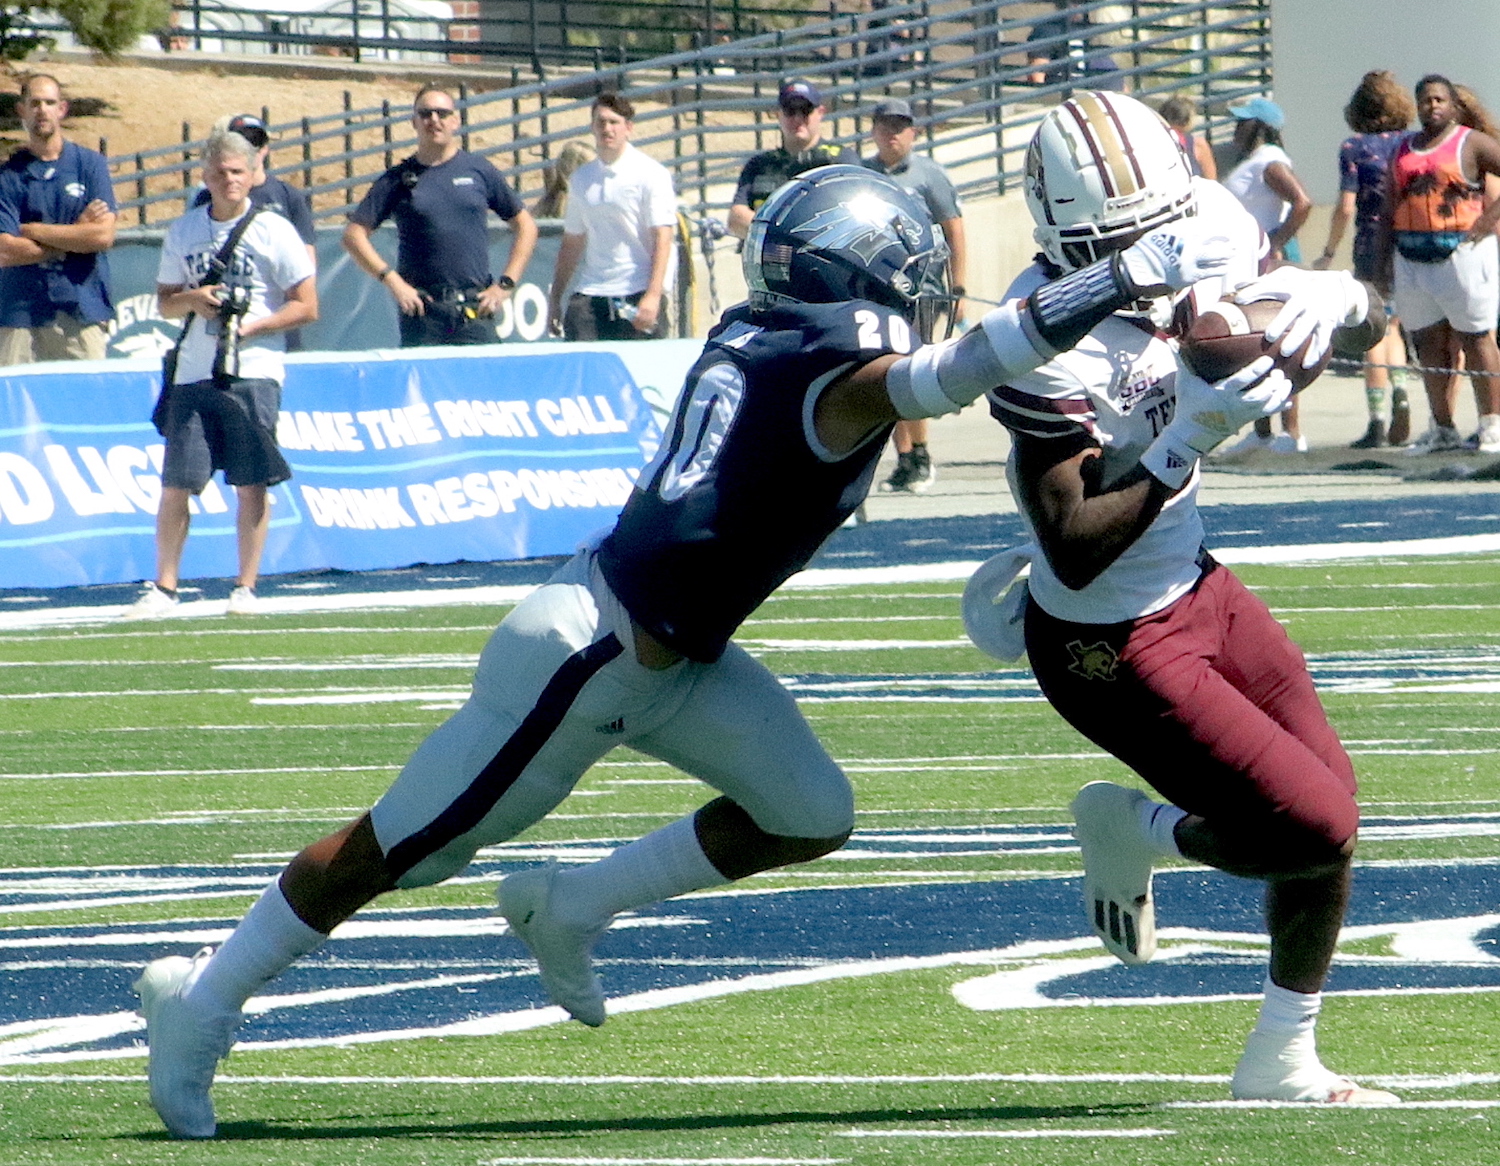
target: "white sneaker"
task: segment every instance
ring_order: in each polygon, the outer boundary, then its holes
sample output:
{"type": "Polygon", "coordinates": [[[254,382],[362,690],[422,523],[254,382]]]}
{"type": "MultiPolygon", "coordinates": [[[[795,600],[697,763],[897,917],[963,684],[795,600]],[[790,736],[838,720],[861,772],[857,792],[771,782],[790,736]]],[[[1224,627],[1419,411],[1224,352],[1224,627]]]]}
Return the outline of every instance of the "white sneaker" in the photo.
{"type": "Polygon", "coordinates": [[[1268,437],[1264,438],[1258,433],[1252,429],[1247,435],[1232,445],[1216,451],[1216,456],[1221,457],[1243,455],[1262,450],[1269,449],[1273,439],[1268,437]]]}
{"type": "Polygon", "coordinates": [[[1475,435],[1475,447],[1478,452],[1490,454],[1500,453],[1500,415],[1491,414],[1480,417],[1477,431],[1475,435]]]}
{"type": "Polygon", "coordinates": [[[213,1015],[185,999],[214,951],[205,947],[191,959],[180,956],[163,958],[149,963],[133,986],[142,1001],[139,1011],[147,1023],[149,1089],[152,1106],[175,1138],[213,1138],[217,1127],[210,1091],[218,1061],[228,1054],[243,1014],[213,1015]]]}
{"type": "Polygon", "coordinates": [[[1085,910],[1098,936],[1110,952],[1127,964],[1141,964],[1151,960],[1156,944],[1152,890],[1152,869],[1155,853],[1141,834],[1139,806],[1149,798],[1140,791],[1101,781],[1085,785],[1070,805],[1075,821],[1073,832],[1080,844],[1083,858],[1085,910]]]}
{"type": "Polygon", "coordinates": [[[179,606],[180,600],[179,595],[169,595],[153,582],[147,584],[142,594],[121,616],[127,619],[139,619],[160,618],[170,613],[179,606]]]}
{"type": "Polygon", "coordinates": [[[1404,453],[1416,456],[1435,453],[1462,450],[1463,441],[1455,427],[1433,424],[1426,432],[1405,448],[1404,453]]]}
{"type": "Polygon", "coordinates": [[[1351,1079],[1339,1075],[1323,1066],[1317,1055],[1313,1031],[1309,1030],[1289,1039],[1273,1033],[1252,1032],[1231,1080],[1231,1095],[1238,1100],[1262,1100],[1373,1106],[1399,1104],[1399,1097],[1386,1091],[1363,1088],[1351,1079]]]}
{"type": "Polygon", "coordinates": [[[503,879],[496,894],[499,908],[511,931],[525,943],[538,963],[540,977],[550,999],[584,1024],[597,1028],[607,1019],[603,989],[591,963],[591,948],[605,927],[579,928],[562,925],[551,916],[550,901],[558,864],[554,861],[542,867],[530,868],[503,879]]]}
{"type": "Polygon", "coordinates": [[[1277,435],[1269,440],[1265,447],[1268,451],[1281,454],[1307,452],[1308,445],[1305,437],[1299,435],[1294,438],[1291,434],[1283,433],[1277,435]]]}
{"type": "Polygon", "coordinates": [[[260,609],[258,597],[252,588],[245,586],[236,586],[232,591],[228,599],[227,614],[232,615],[246,615],[258,613],[260,609]]]}

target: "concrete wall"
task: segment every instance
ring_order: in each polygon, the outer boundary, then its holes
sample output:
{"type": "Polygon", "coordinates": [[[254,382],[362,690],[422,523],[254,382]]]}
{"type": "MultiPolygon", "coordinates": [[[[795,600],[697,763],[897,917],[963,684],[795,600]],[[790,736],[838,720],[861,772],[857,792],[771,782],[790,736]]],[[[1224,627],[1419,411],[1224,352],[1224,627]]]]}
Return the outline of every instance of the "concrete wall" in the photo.
{"type": "MultiPolygon", "coordinates": [[[[1273,0],[1272,13],[1275,98],[1287,111],[1286,145],[1301,178],[1318,204],[1335,202],[1337,191],[1336,159],[1339,143],[1349,134],[1341,116],[1343,107],[1366,70],[1389,69],[1408,87],[1426,73],[1439,73],[1472,87],[1492,110],[1500,110],[1500,3],[1490,0],[1273,0]]],[[[1302,235],[1304,254],[1311,258],[1320,249],[1326,234],[1306,227],[1302,235]]]]}

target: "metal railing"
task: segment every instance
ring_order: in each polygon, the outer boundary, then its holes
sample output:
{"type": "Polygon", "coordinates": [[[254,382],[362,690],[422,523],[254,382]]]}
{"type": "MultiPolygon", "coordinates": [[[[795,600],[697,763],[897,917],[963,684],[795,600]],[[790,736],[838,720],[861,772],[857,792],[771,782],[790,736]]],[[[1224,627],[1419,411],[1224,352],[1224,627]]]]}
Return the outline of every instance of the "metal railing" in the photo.
{"type": "MultiPolygon", "coordinates": [[[[554,156],[566,141],[588,138],[587,120],[593,97],[605,90],[619,91],[637,104],[635,143],[673,169],[680,199],[693,215],[708,216],[727,208],[738,171],[750,153],[780,144],[773,103],[780,79],[793,72],[820,84],[829,108],[823,139],[839,145],[863,146],[871,110],[884,96],[901,96],[912,102],[925,145],[943,162],[964,195],[1004,192],[1017,183],[1030,130],[1056,100],[1076,85],[1124,87],[1147,101],[1187,91],[1208,110],[1210,134],[1223,130],[1225,103],[1270,87],[1270,0],[1138,0],[1125,4],[1098,0],[1073,6],[1094,21],[1079,33],[1026,40],[1050,8],[1028,0],[917,0],[647,60],[572,71],[514,65],[500,88],[478,94],[456,84],[465,147],[491,158],[527,200],[541,193],[554,156]],[[1068,51],[1049,64],[1032,65],[1065,43],[1068,51]]],[[[343,213],[369,182],[415,146],[406,97],[355,110],[346,92],[342,110],[276,122],[263,110],[273,136],[272,169],[307,190],[319,218],[343,213]]],[[[180,142],[110,159],[121,204],[123,222],[158,223],[183,212],[196,188],[196,159],[202,143],[185,121],[180,142]]]]}
{"type": "MultiPolygon", "coordinates": [[[[320,54],[349,57],[357,61],[444,59],[458,52],[472,58],[517,60],[551,64],[634,63],[696,47],[793,27],[807,19],[808,8],[791,0],[546,0],[475,0],[469,5],[454,5],[450,16],[414,10],[396,0],[333,0],[321,9],[290,12],[285,8],[256,8],[210,0],[177,0],[165,42],[176,49],[253,51],[284,55],[320,54]]],[[[840,0],[825,0],[815,10],[838,16],[840,0]]]]}

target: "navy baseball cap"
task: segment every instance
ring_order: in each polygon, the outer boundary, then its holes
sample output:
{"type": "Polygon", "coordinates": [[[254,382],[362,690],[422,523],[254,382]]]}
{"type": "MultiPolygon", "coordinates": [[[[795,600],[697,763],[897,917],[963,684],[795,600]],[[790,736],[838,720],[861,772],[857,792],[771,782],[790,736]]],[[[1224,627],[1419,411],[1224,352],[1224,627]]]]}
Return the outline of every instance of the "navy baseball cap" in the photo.
{"type": "Polygon", "coordinates": [[[245,138],[250,144],[258,149],[267,145],[269,141],[269,134],[264,122],[259,117],[249,114],[243,114],[232,117],[226,127],[229,132],[236,133],[245,138]]]}
{"type": "Polygon", "coordinates": [[[816,85],[807,79],[793,78],[783,82],[779,89],[778,103],[780,107],[789,111],[803,102],[811,108],[817,108],[823,104],[822,94],[816,85]]]}
{"type": "Polygon", "coordinates": [[[1241,102],[1230,104],[1227,108],[1229,113],[1239,120],[1256,120],[1275,130],[1283,129],[1285,122],[1285,114],[1280,106],[1268,98],[1261,96],[1256,96],[1241,102]]]}
{"type": "Polygon", "coordinates": [[[906,100],[898,98],[889,98],[879,102],[874,108],[871,116],[875,119],[904,119],[911,122],[915,121],[914,113],[910,104],[906,100]]]}

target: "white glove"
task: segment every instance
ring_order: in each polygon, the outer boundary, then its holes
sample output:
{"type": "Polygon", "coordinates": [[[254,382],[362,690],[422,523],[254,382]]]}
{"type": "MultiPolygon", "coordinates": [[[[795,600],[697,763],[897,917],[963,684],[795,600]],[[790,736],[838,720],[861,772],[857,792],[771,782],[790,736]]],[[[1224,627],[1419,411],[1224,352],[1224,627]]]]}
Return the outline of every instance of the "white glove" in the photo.
{"type": "Polygon", "coordinates": [[[1215,448],[1249,422],[1281,411],[1292,394],[1292,384],[1282,371],[1273,367],[1273,357],[1264,355],[1240,371],[1216,383],[1207,382],[1179,362],[1176,377],[1176,403],[1172,420],[1141,456],[1141,464],[1166,485],[1177,489],[1186,481],[1198,459],[1215,448]]]}
{"type": "Polygon", "coordinates": [[[1267,344],[1281,340],[1279,351],[1284,356],[1292,355],[1310,336],[1313,340],[1301,362],[1304,369],[1314,366],[1330,348],[1335,328],[1362,324],[1371,308],[1367,289],[1347,271],[1315,272],[1284,266],[1235,290],[1233,300],[1240,304],[1263,299],[1280,300],[1285,305],[1264,332],[1267,344]]]}
{"type": "Polygon", "coordinates": [[[1209,217],[1197,216],[1175,220],[1150,232],[1119,253],[1120,262],[1126,276],[1140,291],[1143,298],[1183,289],[1203,280],[1224,274],[1234,257],[1233,243],[1228,233],[1209,217]]]}

